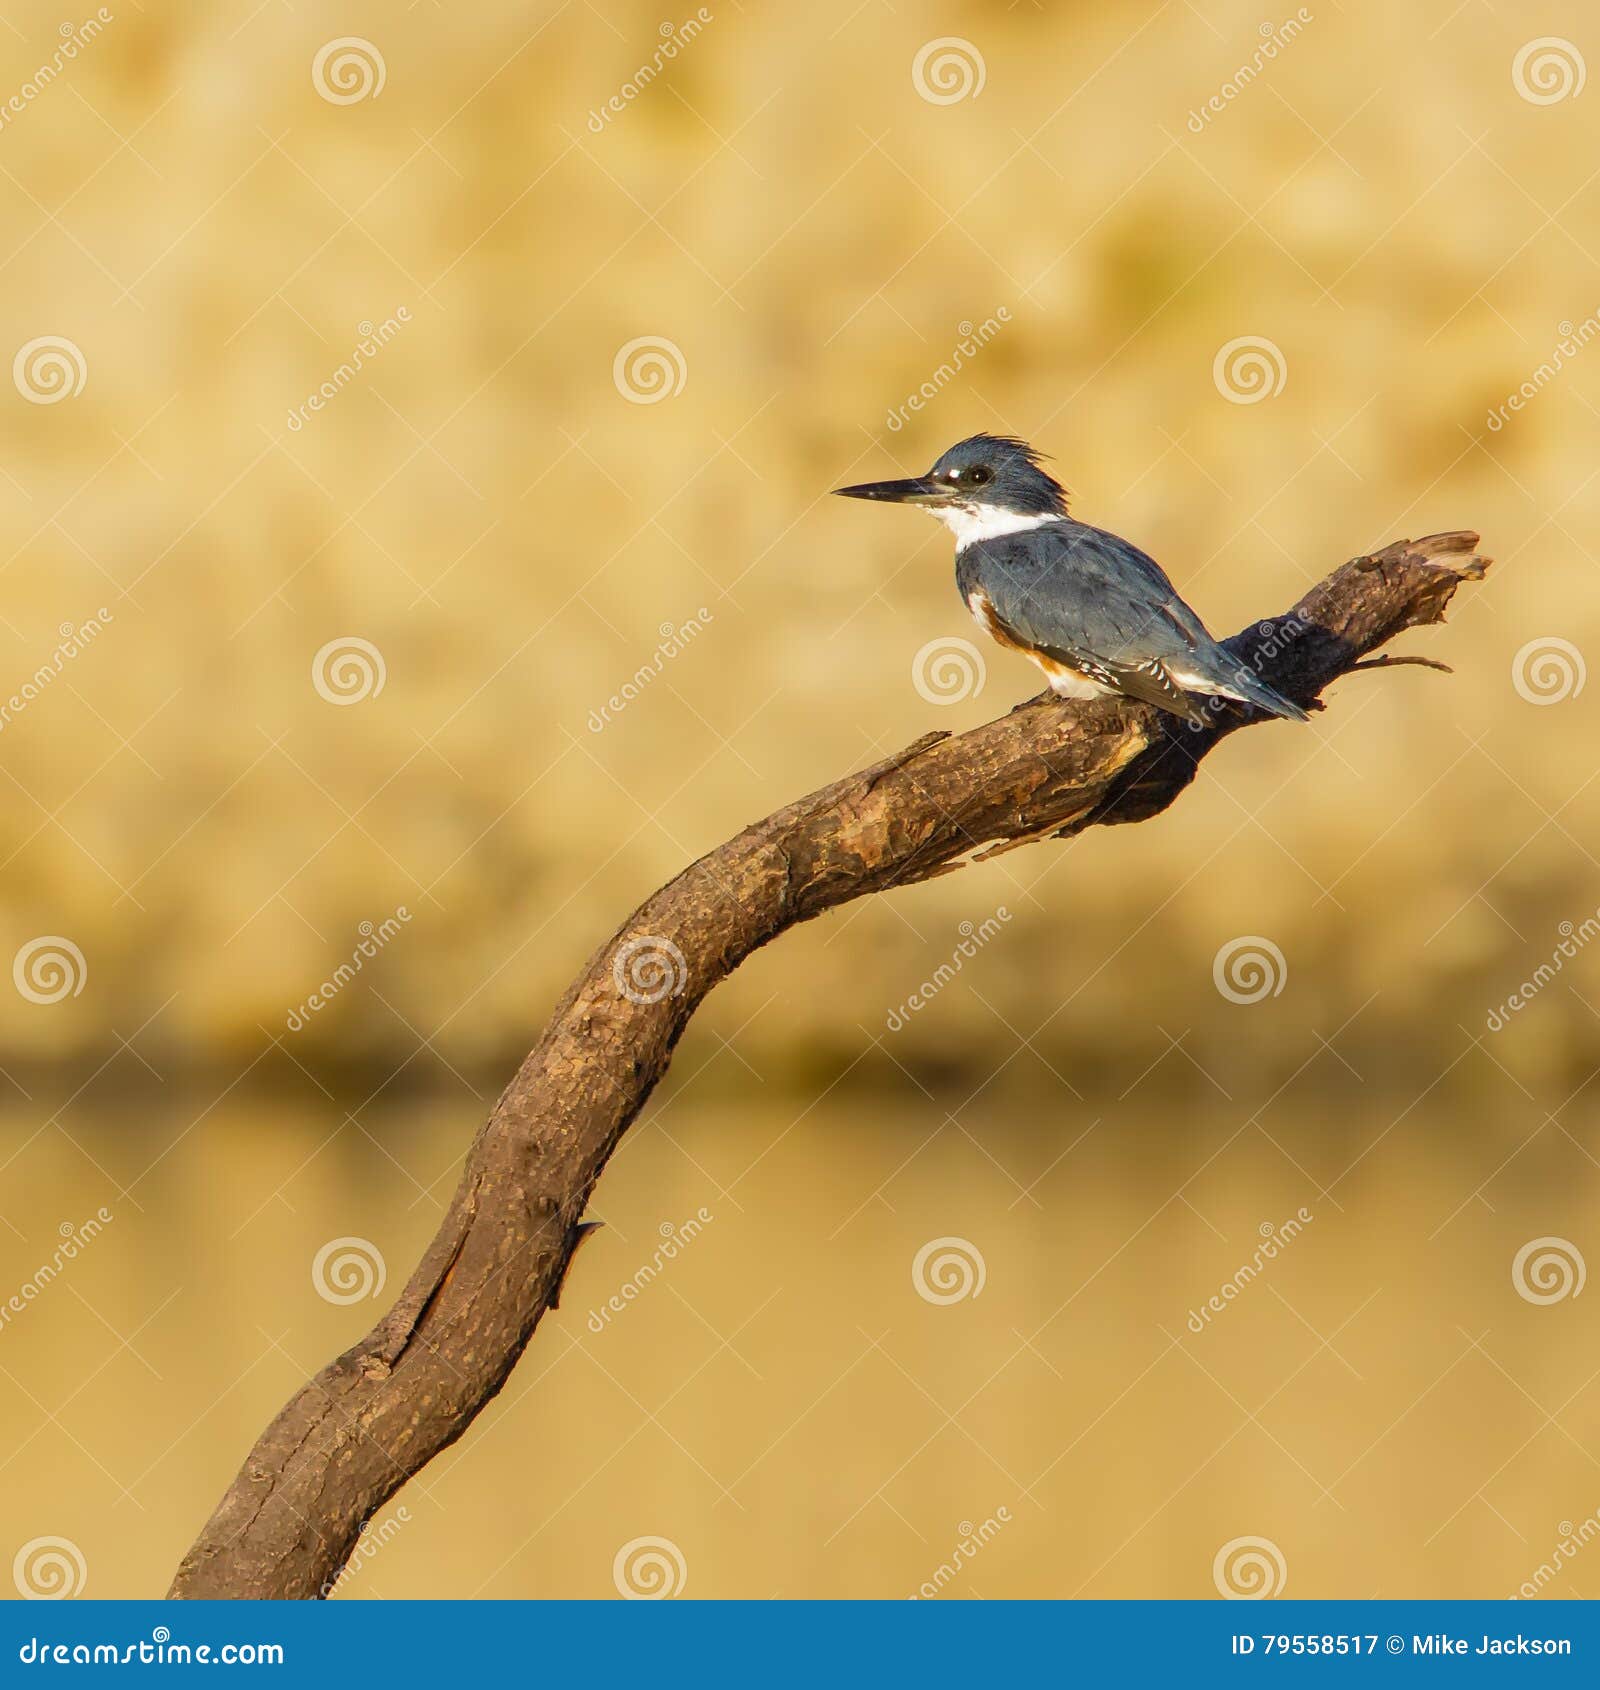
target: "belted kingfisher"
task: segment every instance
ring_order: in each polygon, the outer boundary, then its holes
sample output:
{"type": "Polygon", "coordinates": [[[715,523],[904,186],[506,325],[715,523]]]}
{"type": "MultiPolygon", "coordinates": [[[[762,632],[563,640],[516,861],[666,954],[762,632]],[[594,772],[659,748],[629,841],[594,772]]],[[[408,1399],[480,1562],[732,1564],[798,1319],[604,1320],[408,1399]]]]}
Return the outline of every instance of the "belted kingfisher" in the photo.
{"type": "Polygon", "coordinates": [[[1262,682],[1215,641],[1157,563],[1131,543],[1068,515],[1066,491],[1043,469],[1036,449],[1019,439],[978,434],[951,447],[924,476],[835,489],[842,496],[917,505],[942,521],[955,534],[957,587],[977,623],[999,644],[1031,658],[1059,696],[1080,698],[1118,694],[1158,706],[1195,726],[1207,725],[1207,713],[1194,694],[1232,700],[1282,718],[1306,721],[1307,713],[1262,682]]]}

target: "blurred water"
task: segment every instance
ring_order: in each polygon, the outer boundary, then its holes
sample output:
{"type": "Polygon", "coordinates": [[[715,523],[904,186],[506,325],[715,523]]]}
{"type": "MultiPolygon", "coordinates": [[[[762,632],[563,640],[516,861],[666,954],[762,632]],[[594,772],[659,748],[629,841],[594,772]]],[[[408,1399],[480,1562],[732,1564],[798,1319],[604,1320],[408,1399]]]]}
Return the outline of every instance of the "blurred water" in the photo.
{"type": "MultiPolygon", "coordinates": [[[[1086,1101],[1002,1078],[969,1103],[966,1089],[882,1099],[695,1100],[696,1081],[652,1110],[603,1178],[594,1212],[604,1220],[506,1390],[467,1436],[381,1512],[347,1595],[610,1595],[617,1550],[650,1535],[678,1546],[691,1595],[905,1595],[930,1580],[951,1596],[1211,1595],[1214,1554],[1237,1537],[1264,1536],[1281,1551],[1294,1595],[1509,1594],[1600,1501],[1587,1444],[1597,1427],[1594,1298],[1526,1302],[1513,1285],[1512,1256],[1532,1237],[1586,1237],[1595,1165],[1579,1142],[1526,1109],[1504,1145],[1471,1131],[1462,1098],[1497,1085],[1492,1065],[1475,1056],[1423,1102],[1366,1091],[1324,1055],[1256,1118],[1197,1081],[1086,1101]],[[934,1302],[917,1293],[913,1262],[943,1238],[923,1277],[934,1302]],[[1280,1229],[1274,1261],[1259,1257],[1263,1227],[1280,1229]],[[955,1548],[988,1521],[987,1536],[967,1560],[955,1548]],[[1229,1281],[1221,1313],[1199,1311],[1229,1281]]],[[[58,1222],[84,1220],[102,1192],[113,1221],[0,1332],[0,1472],[10,1539],[64,1535],[83,1551],[92,1595],[158,1591],[256,1434],[303,1377],[361,1334],[379,1305],[328,1303],[313,1284],[313,1259],[335,1238],[385,1262],[392,1294],[429,1234],[476,1115],[469,1103],[343,1111],[222,1102],[169,1154],[160,1147],[184,1110],[78,1114],[35,1134],[11,1116],[0,1289],[19,1286],[54,1251],[58,1222]]],[[[1596,1589],[1581,1557],[1560,1577],[1561,1595],[1596,1589]]]]}

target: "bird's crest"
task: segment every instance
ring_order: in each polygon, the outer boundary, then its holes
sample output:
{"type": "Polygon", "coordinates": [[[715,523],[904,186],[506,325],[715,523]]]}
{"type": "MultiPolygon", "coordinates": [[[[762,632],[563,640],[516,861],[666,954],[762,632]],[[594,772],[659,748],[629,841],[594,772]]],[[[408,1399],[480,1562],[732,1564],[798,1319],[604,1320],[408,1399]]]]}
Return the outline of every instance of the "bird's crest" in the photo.
{"type": "Polygon", "coordinates": [[[1045,466],[1050,460],[1047,455],[1021,437],[979,433],[962,444],[982,451],[993,459],[1012,467],[1031,473],[1030,477],[1046,484],[1060,513],[1067,514],[1069,492],[1045,466]]]}

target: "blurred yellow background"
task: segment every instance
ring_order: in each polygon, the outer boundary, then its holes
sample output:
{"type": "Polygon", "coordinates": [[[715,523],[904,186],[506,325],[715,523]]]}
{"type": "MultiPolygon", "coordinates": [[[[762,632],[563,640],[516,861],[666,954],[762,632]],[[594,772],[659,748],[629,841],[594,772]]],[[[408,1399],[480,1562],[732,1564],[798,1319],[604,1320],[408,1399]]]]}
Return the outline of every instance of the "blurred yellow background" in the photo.
{"type": "Polygon", "coordinates": [[[1587,1555],[1536,1577],[1600,1505],[1599,1298],[1571,1293],[1596,1245],[1597,874],[1594,698],[1600,331],[1599,29],[1577,0],[1539,11],[1359,0],[1269,14],[1234,3],[917,7],[377,6],[315,9],[146,2],[84,23],[14,8],[0,36],[0,290],[14,379],[1,395],[3,904],[15,989],[1,1004],[0,1307],[0,1551],[54,1553],[90,1596],[157,1593],[262,1426],[303,1379],[366,1330],[382,1303],[329,1301],[312,1264],[342,1238],[396,1290],[433,1229],[473,1131],[580,961],[644,894],[749,820],[932,729],[974,725],[1033,691],[1031,670],[990,646],[938,697],[929,642],[977,638],[953,591],[949,537],[914,515],[827,500],[830,486],[916,470],[978,428],[1023,434],[1052,455],[1080,514],[1146,546],[1219,635],[1287,606],[1333,565],[1398,537],[1473,526],[1499,564],[1437,630],[1398,643],[1456,666],[1347,678],[1311,727],[1236,735],[1166,817],[1021,852],[793,932],[711,999],[596,1194],[599,1232],[500,1400],[385,1511],[342,1597],[614,1595],[649,1537],[684,1595],[1214,1596],[1242,1554],[1291,1596],[1594,1594],[1587,1555]],[[657,1250],[702,1209],[713,1217],[656,1272],[657,1250]]]}

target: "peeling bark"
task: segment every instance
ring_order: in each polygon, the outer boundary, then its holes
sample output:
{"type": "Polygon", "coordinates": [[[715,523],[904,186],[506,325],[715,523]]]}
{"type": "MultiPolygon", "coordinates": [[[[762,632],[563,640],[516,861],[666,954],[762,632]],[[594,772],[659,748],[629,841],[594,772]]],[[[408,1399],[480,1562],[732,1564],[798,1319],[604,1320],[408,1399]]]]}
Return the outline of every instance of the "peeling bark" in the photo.
{"type": "MultiPolygon", "coordinates": [[[[1220,701],[1212,726],[1194,730],[1148,706],[1113,699],[1067,704],[1045,695],[959,737],[933,732],[898,754],[796,801],[701,858],[645,902],[590,958],[476,1138],[444,1222],[395,1304],[368,1335],[303,1386],[267,1428],[179,1568],[170,1595],[186,1598],[312,1598],[324,1592],[346,1562],[364,1522],[439,1451],[456,1440],[504,1383],[547,1308],[554,1306],[578,1241],[587,1200],[612,1151],[664,1073],[679,1037],[701,999],[749,954],[787,929],[857,897],[921,881],[1040,838],[1070,836],[1092,825],[1139,822],[1164,810],[1193,779],[1201,759],[1227,734],[1265,719],[1220,701]]],[[[1224,643],[1281,694],[1312,708],[1331,682],[1365,664],[1366,656],[1411,626],[1439,621],[1461,581],[1483,575],[1477,534],[1456,533],[1396,544],[1341,566],[1283,616],[1259,623],[1224,643]]]]}

